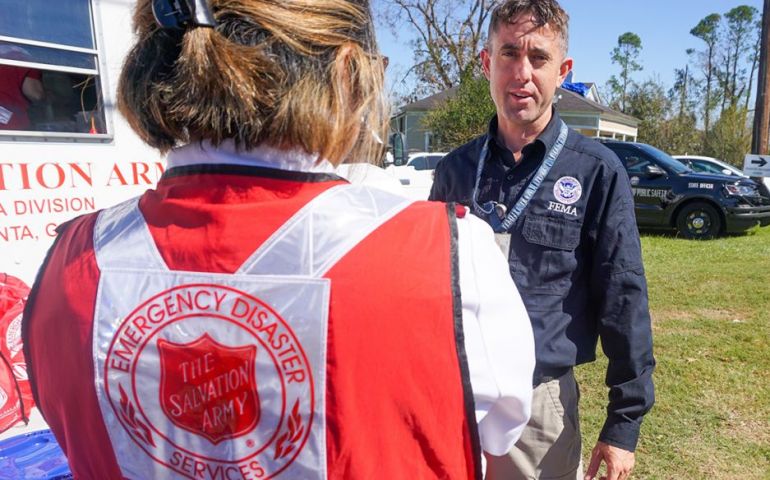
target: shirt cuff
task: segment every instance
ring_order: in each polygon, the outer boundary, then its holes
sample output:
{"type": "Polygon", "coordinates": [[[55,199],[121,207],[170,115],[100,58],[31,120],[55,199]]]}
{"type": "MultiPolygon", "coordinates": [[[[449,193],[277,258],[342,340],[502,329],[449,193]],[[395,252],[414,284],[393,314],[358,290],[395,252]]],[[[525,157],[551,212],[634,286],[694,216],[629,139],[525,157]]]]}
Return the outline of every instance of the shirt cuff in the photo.
{"type": "Polygon", "coordinates": [[[599,441],[631,452],[635,451],[637,445],[641,427],[640,423],[614,415],[610,415],[606,420],[599,436],[599,441]]]}

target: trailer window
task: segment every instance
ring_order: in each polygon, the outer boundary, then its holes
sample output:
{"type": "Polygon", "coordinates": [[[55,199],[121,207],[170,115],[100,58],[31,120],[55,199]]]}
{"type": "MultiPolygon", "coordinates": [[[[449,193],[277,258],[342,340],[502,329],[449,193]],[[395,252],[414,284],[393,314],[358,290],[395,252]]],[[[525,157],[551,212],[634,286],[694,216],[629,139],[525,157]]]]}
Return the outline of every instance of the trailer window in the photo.
{"type": "Polygon", "coordinates": [[[99,74],[99,53],[96,47],[91,0],[61,0],[54,2],[47,0],[0,0],[0,75],[0,135],[73,136],[107,134],[103,99],[99,74]]]}

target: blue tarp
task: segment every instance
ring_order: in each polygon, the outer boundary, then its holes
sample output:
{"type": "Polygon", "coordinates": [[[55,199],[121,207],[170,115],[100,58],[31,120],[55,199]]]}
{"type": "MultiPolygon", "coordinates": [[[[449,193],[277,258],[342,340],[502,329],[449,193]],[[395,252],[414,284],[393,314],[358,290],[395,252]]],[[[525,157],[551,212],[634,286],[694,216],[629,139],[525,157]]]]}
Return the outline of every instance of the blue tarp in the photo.
{"type": "Polygon", "coordinates": [[[571,83],[565,82],[562,84],[562,88],[576,93],[584,97],[587,96],[588,92],[590,91],[590,87],[582,83],[571,83]]]}

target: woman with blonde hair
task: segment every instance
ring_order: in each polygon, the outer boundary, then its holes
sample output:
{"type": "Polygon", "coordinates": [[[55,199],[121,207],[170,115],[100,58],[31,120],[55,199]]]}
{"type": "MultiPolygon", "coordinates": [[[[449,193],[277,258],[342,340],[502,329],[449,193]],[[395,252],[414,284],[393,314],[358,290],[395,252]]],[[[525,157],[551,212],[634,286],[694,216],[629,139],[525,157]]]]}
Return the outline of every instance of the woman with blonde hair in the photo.
{"type": "Polygon", "coordinates": [[[344,161],[380,158],[388,120],[381,59],[376,48],[368,2],[348,0],[138,0],[134,19],[137,41],[126,61],[119,87],[119,107],[136,132],[150,145],[167,154],[168,169],[154,190],[115,207],[75,219],[63,227],[31,294],[24,322],[25,352],[38,405],[68,458],[76,479],[212,478],[480,478],[482,450],[501,455],[514,443],[528,418],[534,356],[529,321],[488,227],[456,207],[434,202],[415,202],[384,191],[350,184],[334,174],[334,166],[344,161]]]}

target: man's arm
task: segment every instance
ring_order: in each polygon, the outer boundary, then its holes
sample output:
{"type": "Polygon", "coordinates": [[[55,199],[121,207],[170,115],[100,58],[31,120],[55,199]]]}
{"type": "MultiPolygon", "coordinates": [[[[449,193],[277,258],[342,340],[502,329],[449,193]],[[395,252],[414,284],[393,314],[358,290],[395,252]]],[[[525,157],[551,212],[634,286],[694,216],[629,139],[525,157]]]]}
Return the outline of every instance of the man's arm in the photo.
{"type": "Polygon", "coordinates": [[[445,156],[437,165],[434,171],[434,178],[428,200],[433,201],[448,201],[446,195],[446,175],[444,171],[447,164],[445,156]]]}
{"type": "Polygon", "coordinates": [[[28,75],[24,80],[22,84],[22,92],[27,99],[34,102],[42,101],[46,96],[42,81],[36,75],[28,75]]]}
{"type": "Polygon", "coordinates": [[[484,135],[450,152],[439,161],[434,171],[434,178],[430,194],[428,199],[433,201],[454,202],[469,207],[476,174],[476,161],[484,138],[484,135]]]}
{"type": "Polygon", "coordinates": [[[624,171],[611,172],[602,197],[603,204],[596,222],[595,241],[591,278],[591,293],[597,307],[596,317],[602,348],[609,361],[606,378],[609,394],[607,416],[585,478],[593,478],[601,462],[608,463],[608,480],[622,479],[629,474],[634,462],[633,453],[637,445],[642,419],[654,404],[654,389],[651,375],[655,364],[653,353],[647,290],[638,231],[635,220],[630,184],[624,171]]]}

